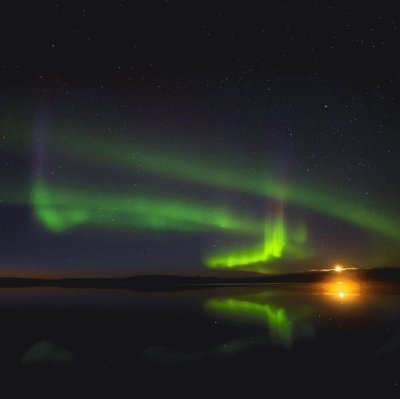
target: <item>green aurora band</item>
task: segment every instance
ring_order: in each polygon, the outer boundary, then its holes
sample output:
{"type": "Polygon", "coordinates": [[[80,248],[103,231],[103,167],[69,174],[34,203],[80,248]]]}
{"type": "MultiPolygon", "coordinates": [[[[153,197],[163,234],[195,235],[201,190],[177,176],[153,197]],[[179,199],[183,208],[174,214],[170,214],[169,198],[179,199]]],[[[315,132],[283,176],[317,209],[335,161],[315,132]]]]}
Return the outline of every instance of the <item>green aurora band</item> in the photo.
{"type": "Polygon", "coordinates": [[[42,225],[53,232],[60,233],[79,225],[114,228],[125,228],[146,229],[160,231],[173,231],[196,232],[211,230],[226,230],[243,234],[256,235],[262,234],[264,227],[263,222],[245,215],[239,216],[224,208],[176,200],[129,193],[118,194],[106,192],[92,191],[87,189],[56,185],[48,183],[39,177],[33,185],[31,202],[34,208],[35,215],[42,225]]]}
{"type": "Polygon", "coordinates": [[[68,158],[81,161],[88,160],[116,167],[121,167],[133,170],[147,171],[153,174],[179,180],[186,181],[220,189],[224,189],[282,200],[347,222],[395,240],[400,240],[400,231],[399,224],[395,215],[385,214],[380,211],[355,194],[351,195],[334,192],[331,187],[315,186],[307,184],[299,179],[283,184],[280,178],[270,170],[264,173],[265,167],[240,168],[236,166],[208,160],[202,161],[192,157],[185,157],[180,153],[164,150],[159,151],[138,145],[132,147],[105,139],[88,140],[69,131],[65,131],[62,135],[48,143],[49,149],[68,158]]]}
{"type": "Polygon", "coordinates": [[[37,178],[33,186],[31,200],[36,218],[44,227],[55,233],[61,233],[78,226],[83,226],[118,229],[191,232],[196,233],[213,230],[229,231],[245,235],[261,237],[264,233],[264,241],[262,245],[241,249],[225,250],[220,253],[209,254],[204,263],[211,268],[249,268],[263,272],[267,271],[264,264],[282,257],[284,253],[304,258],[306,252],[303,248],[294,244],[303,244],[306,238],[305,227],[298,229],[288,229],[284,222],[282,210],[276,217],[269,220],[263,221],[244,215],[239,215],[221,207],[208,206],[171,199],[162,199],[131,193],[120,194],[105,192],[91,191],[87,189],[50,184],[43,179],[37,178]]]}
{"type": "MultiPolygon", "coordinates": [[[[29,200],[29,194],[17,195],[15,190],[2,193],[2,203],[20,203],[30,201],[34,208],[34,213],[41,224],[51,231],[59,233],[79,225],[106,228],[163,231],[203,232],[212,230],[227,231],[258,237],[259,243],[245,248],[227,248],[219,252],[209,252],[205,258],[206,265],[212,268],[230,268],[235,267],[248,270],[249,264],[253,269],[257,265],[259,271],[265,271],[263,264],[291,255],[295,259],[307,257],[308,251],[302,247],[308,234],[305,226],[287,227],[283,217],[274,217],[263,221],[245,215],[241,215],[219,206],[209,206],[191,201],[164,198],[165,196],[146,195],[135,193],[94,193],[87,189],[50,184],[39,178],[33,184],[29,200]]],[[[355,194],[333,192],[332,188],[307,184],[297,178],[284,182],[270,169],[256,165],[240,167],[231,163],[186,156],[173,150],[152,148],[138,144],[133,146],[103,138],[89,139],[77,135],[70,130],[61,132],[47,140],[45,146],[51,153],[83,164],[89,162],[141,173],[145,172],[158,176],[185,182],[195,183],[203,186],[271,198],[306,208],[347,222],[396,241],[400,239],[400,230],[396,215],[382,212],[364,199],[360,200],[355,194]]]]}
{"type": "Polygon", "coordinates": [[[291,256],[296,259],[305,258],[308,252],[304,246],[306,239],[306,229],[305,225],[296,228],[288,229],[284,221],[283,212],[280,212],[278,215],[265,222],[264,241],[260,244],[249,247],[238,249],[225,250],[218,253],[211,253],[205,258],[205,262],[208,267],[216,269],[219,268],[244,268],[251,265],[253,271],[266,271],[264,264],[283,257],[291,256]],[[256,266],[261,264],[261,267],[256,266]]]}
{"type": "Polygon", "coordinates": [[[266,222],[264,243],[253,248],[247,248],[240,250],[226,251],[222,254],[212,256],[206,259],[206,265],[212,268],[226,267],[228,268],[264,262],[268,262],[272,258],[281,258],[286,241],[286,236],[285,227],[282,221],[278,220],[271,222],[266,222]]]}

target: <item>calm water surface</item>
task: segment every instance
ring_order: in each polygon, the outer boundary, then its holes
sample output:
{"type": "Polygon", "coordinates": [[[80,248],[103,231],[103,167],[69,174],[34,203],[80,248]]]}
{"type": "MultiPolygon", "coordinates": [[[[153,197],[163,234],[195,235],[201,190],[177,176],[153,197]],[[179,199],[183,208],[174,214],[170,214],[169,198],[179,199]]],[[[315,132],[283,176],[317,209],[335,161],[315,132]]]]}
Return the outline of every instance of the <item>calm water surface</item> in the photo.
{"type": "Polygon", "coordinates": [[[400,395],[400,290],[393,286],[355,283],[337,280],[326,284],[239,286],[231,286],[151,292],[125,290],[54,288],[0,288],[1,338],[0,342],[2,375],[17,397],[22,391],[63,393],[70,397],[88,397],[87,392],[112,397],[132,397],[139,387],[151,390],[156,387],[182,388],[187,382],[194,390],[223,389],[280,389],[290,388],[302,391],[351,387],[359,391],[377,388],[381,391],[400,395]]]}

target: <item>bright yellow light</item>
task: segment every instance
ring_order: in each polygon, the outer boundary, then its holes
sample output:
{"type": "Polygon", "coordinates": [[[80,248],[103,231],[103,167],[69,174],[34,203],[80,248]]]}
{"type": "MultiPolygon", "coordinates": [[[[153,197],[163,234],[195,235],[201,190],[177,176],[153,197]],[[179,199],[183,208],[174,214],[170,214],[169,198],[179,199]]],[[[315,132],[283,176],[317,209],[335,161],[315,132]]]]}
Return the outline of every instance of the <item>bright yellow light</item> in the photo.
{"type": "Polygon", "coordinates": [[[329,281],[324,284],[324,294],[330,296],[339,300],[349,300],[359,295],[360,295],[360,285],[355,281],[351,279],[346,279],[344,280],[337,280],[329,281]]]}
{"type": "Polygon", "coordinates": [[[335,271],[339,273],[343,271],[343,267],[340,265],[336,265],[334,269],[335,271]]]}

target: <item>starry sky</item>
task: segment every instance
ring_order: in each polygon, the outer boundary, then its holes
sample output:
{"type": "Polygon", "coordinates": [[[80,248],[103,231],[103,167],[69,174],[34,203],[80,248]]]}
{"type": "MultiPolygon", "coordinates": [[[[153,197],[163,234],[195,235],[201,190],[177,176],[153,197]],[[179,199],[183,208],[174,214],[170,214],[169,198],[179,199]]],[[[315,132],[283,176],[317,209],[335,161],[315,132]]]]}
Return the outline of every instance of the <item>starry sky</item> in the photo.
{"type": "Polygon", "coordinates": [[[1,54],[0,71],[0,272],[2,276],[126,276],[139,274],[238,275],[253,273],[276,273],[329,268],[338,263],[351,267],[397,266],[400,258],[400,199],[398,150],[400,122],[400,63],[398,57],[400,21],[394,8],[376,1],[320,2],[268,2],[268,7],[252,4],[227,5],[219,2],[168,2],[117,1],[113,2],[16,2],[0,5],[1,54]]]}

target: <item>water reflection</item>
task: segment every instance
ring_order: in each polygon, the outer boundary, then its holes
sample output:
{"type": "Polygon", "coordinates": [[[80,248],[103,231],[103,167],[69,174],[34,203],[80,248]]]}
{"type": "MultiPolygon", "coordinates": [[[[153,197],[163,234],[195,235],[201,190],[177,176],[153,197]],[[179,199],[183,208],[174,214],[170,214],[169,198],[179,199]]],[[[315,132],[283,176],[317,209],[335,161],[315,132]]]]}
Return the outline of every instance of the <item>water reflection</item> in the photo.
{"type": "Polygon", "coordinates": [[[226,316],[229,315],[236,318],[247,317],[253,318],[267,324],[270,329],[272,341],[281,343],[288,346],[292,343],[293,335],[292,325],[284,308],[278,308],[267,303],[259,303],[254,300],[260,299],[256,297],[253,301],[244,299],[225,298],[219,299],[210,299],[206,304],[207,307],[226,316]]]}
{"type": "Polygon", "coordinates": [[[205,301],[204,306],[207,314],[223,323],[237,323],[258,329],[259,335],[258,343],[262,342],[263,346],[276,346],[291,349],[296,343],[313,340],[318,334],[323,334],[327,331],[333,331],[333,334],[344,331],[354,331],[380,328],[386,323],[386,334],[392,331],[387,325],[398,324],[400,316],[400,307],[398,303],[399,292],[387,286],[361,282],[344,275],[339,275],[324,283],[269,286],[264,289],[249,287],[247,291],[235,294],[235,290],[219,289],[219,295],[205,301]]]}
{"type": "Polygon", "coordinates": [[[324,290],[323,294],[330,296],[335,300],[339,300],[342,303],[346,301],[354,300],[357,297],[361,295],[361,288],[359,283],[353,280],[346,278],[348,279],[335,279],[324,284],[324,290]]]}
{"type": "Polygon", "coordinates": [[[229,364],[236,359],[257,359],[262,362],[265,357],[278,359],[313,356],[321,362],[320,354],[339,355],[346,359],[362,359],[368,354],[382,358],[400,353],[400,289],[394,285],[374,284],[357,281],[342,272],[331,276],[331,280],[316,284],[289,284],[211,287],[192,289],[184,287],[178,291],[138,292],[124,289],[114,290],[42,288],[20,289],[9,288],[0,290],[0,312],[3,322],[3,354],[7,351],[11,363],[39,342],[51,342],[75,355],[78,365],[89,359],[96,366],[97,353],[109,353],[116,363],[123,365],[128,356],[138,364],[172,365],[187,364],[212,364],[216,361],[225,361],[229,364]]]}
{"type": "Polygon", "coordinates": [[[262,340],[263,344],[275,345],[290,348],[298,338],[311,338],[314,334],[314,329],[310,322],[311,313],[309,308],[300,302],[296,304],[290,300],[291,292],[285,299],[281,292],[273,290],[267,290],[251,294],[243,294],[235,296],[211,298],[205,302],[205,308],[208,313],[222,319],[252,324],[262,328],[264,332],[260,334],[259,340],[262,340]]]}

